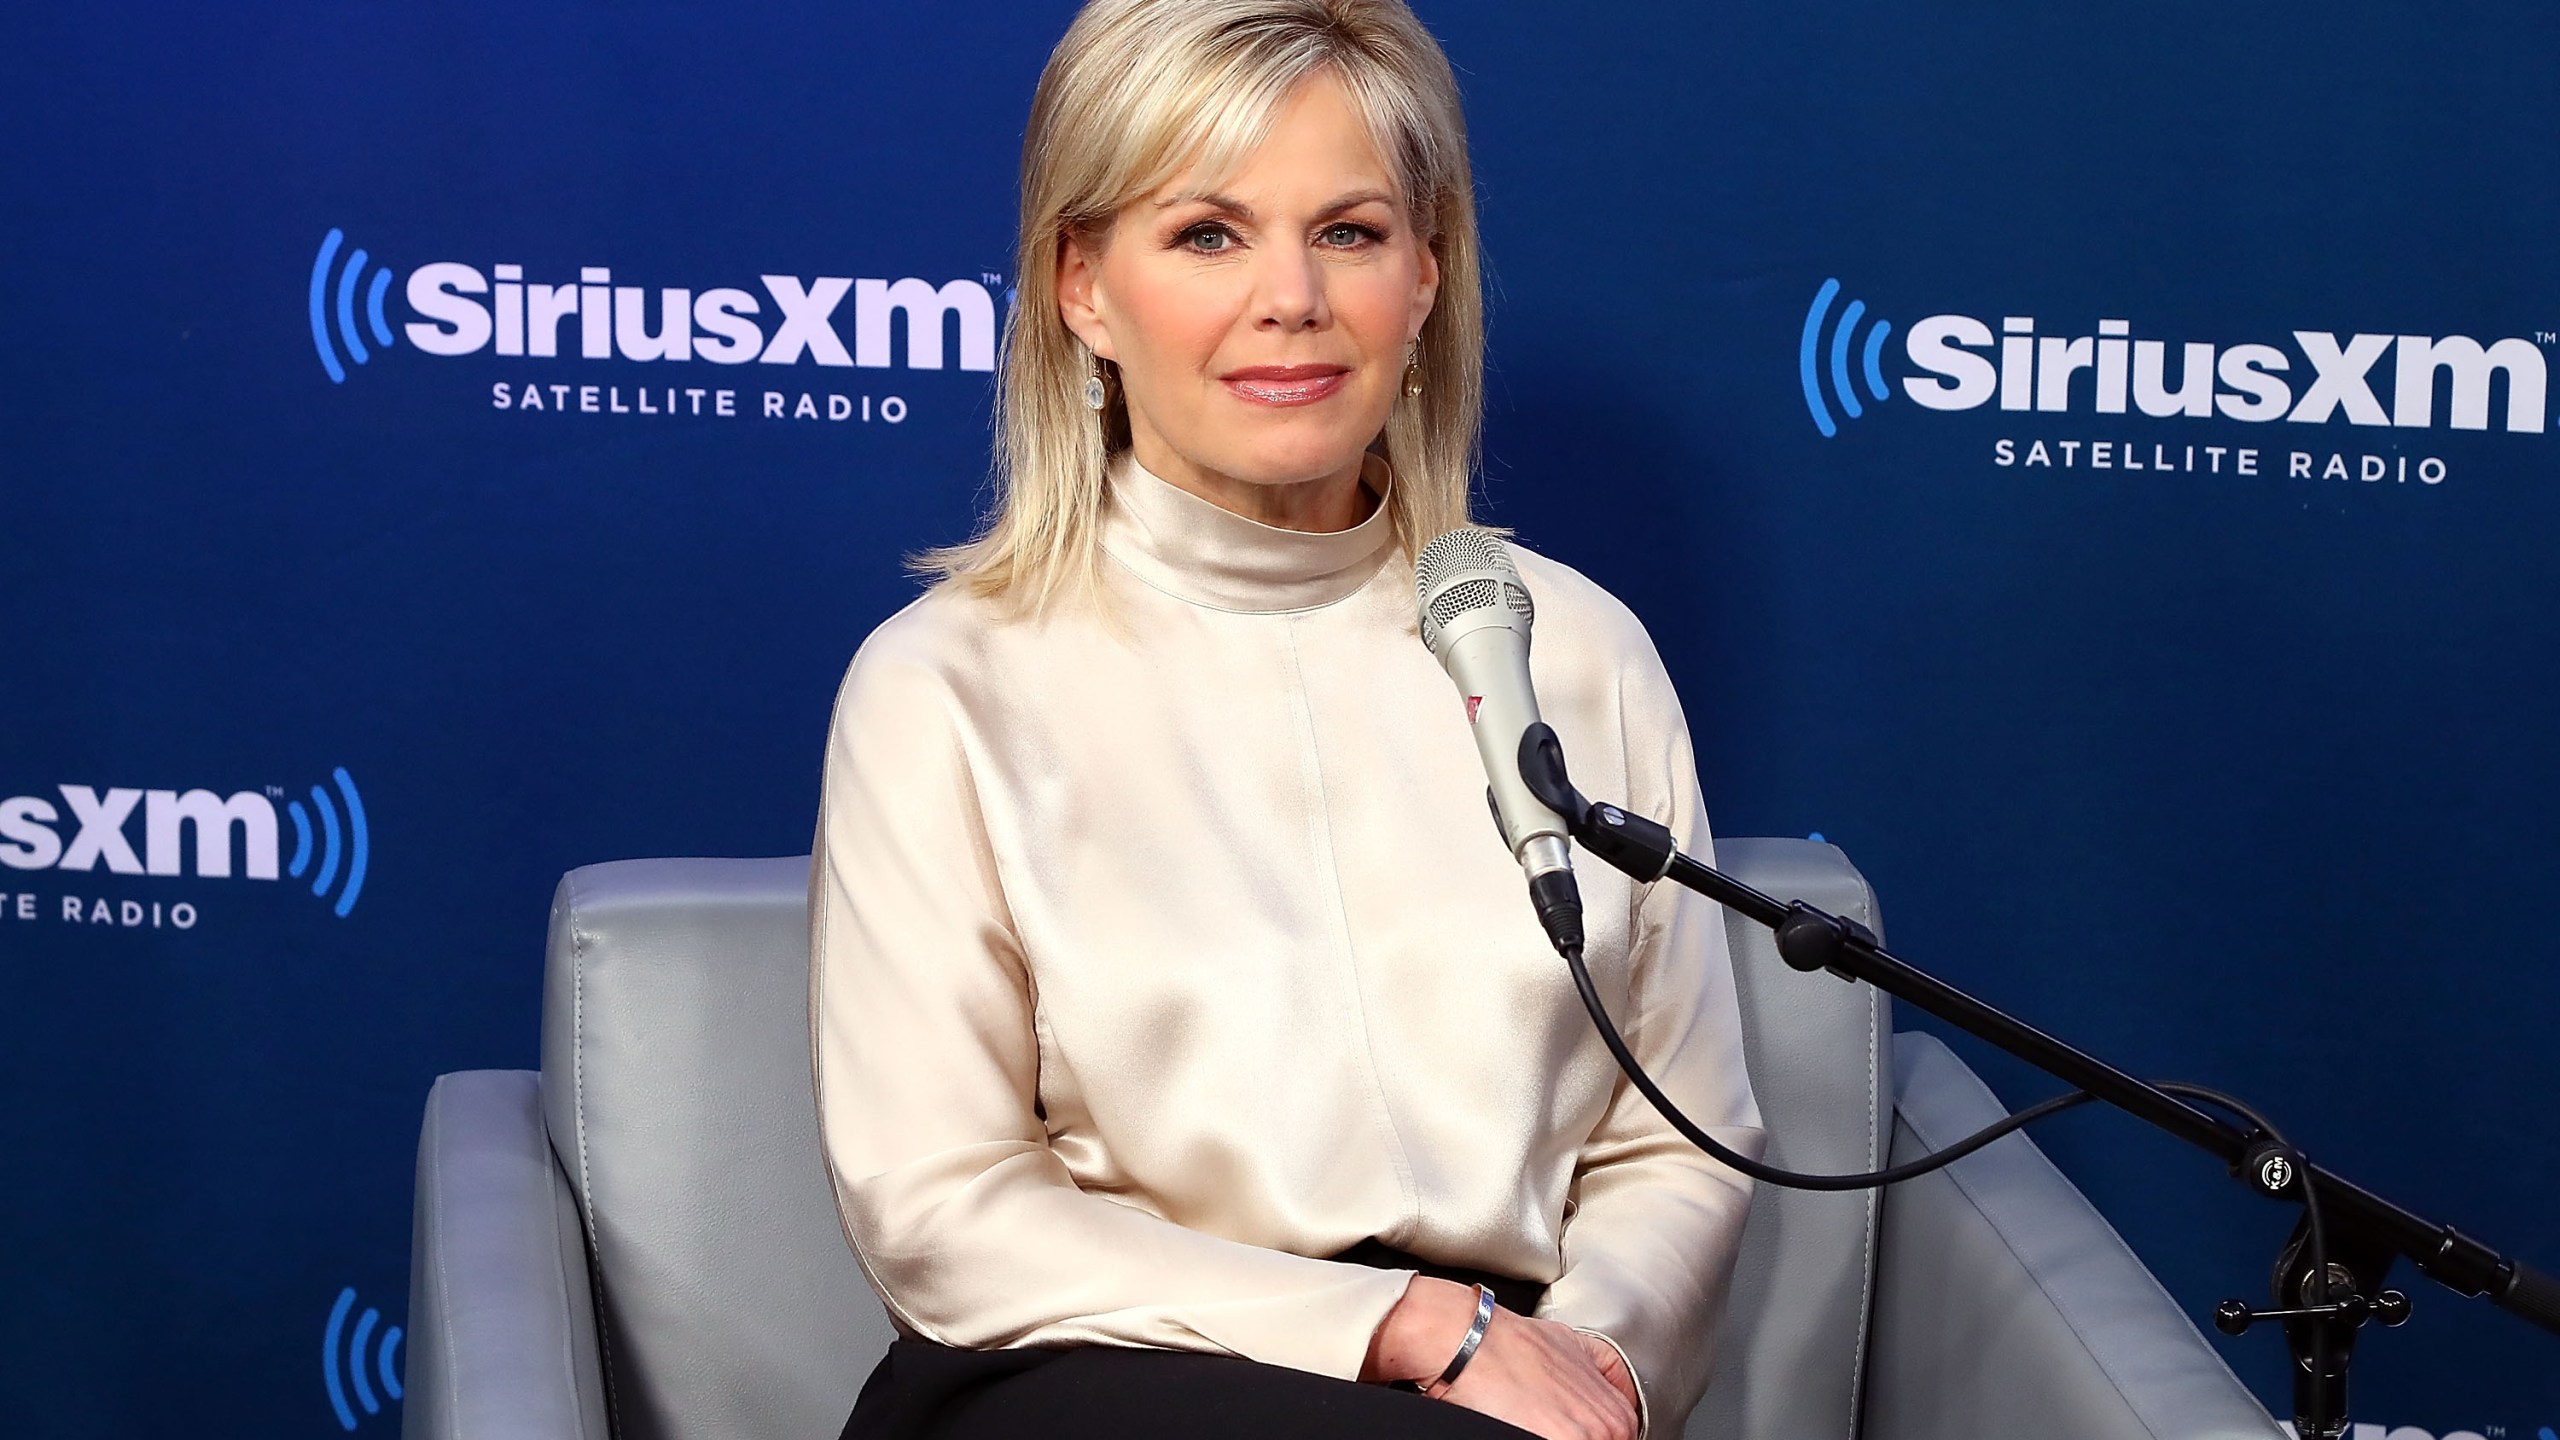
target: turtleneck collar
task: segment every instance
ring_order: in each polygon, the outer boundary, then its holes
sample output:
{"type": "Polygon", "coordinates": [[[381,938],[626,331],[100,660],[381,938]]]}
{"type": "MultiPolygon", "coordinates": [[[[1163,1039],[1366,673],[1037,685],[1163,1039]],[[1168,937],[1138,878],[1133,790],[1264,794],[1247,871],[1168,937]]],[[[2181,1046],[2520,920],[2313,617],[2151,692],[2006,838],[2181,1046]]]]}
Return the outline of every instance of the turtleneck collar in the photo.
{"type": "Polygon", "coordinates": [[[1373,576],[1394,545],[1394,528],[1387,501],[1392,476],[1383,457],[1364,454],[1361,482],[1381,498],[1369,516],[1349,529],[1318,534],[1270,526],[1230,511],[1154,475],[1124,450],[1111,461],[1101,533],[1103,548],[1150,586],[1195,604],[1234,612],[1275,613],[1315,608],[1349,597],[1373,576]]]}

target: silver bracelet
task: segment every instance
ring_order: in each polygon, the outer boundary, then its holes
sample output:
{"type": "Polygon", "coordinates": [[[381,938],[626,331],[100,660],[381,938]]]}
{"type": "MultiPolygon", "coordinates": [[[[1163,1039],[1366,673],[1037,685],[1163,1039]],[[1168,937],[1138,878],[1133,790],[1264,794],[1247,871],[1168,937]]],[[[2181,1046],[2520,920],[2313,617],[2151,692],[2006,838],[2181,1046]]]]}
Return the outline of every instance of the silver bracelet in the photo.
{"type": "Polygon", "coordinates": [[[1475,1287],[1477,1294],[1477,1303],[1473,1320],[1455,1355],[1441,1374],[1424,1390],[1433,1399],[1445,1394],[1469,1363],[1485,1336],[1496,1309],[1496,1296],[1491,1289],[1479,1283],[1475,1287]]]}

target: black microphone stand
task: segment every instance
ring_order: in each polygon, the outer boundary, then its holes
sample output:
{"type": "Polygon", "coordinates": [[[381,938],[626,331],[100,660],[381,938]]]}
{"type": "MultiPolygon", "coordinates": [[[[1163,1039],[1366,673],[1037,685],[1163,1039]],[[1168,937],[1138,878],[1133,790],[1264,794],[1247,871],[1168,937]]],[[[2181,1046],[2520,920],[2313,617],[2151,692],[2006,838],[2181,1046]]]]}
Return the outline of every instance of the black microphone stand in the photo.
{"type": "MultiPolygon", "coordinates": [[[[2388,1270],[2401,1257],[2458,1294],[2491,1302],[2560,1334],[2560,1282],[2447,1226],[2429,1221],[2305,1159],[2259,1120],[2245,1130],[2142,1081],[1912,966],[1885,949],[1866,927],[1798,901],[1780,902],[1680,852],[1668,828],[1609,804],[1590,802],[1571,786],[1554,732],[1541,722],[1523,733],[1519,759],[1524,780],[1589,852],[1644,883],[1668,878],[1773,931],[1779,953],[1792,968],[1866,982],[2213,1156],[2258,1194],[2303,1204],[2305,1213],[2277,1257],[2272,1284],[2275,1305],[2255,1310],[2234,1299],[2216,1307],[2216,1329],[2237,1336],[2259,1319],[2281,1320],[2292,1356],[2296,1425],[2301,1440],[2334,1440],[2347,1429],[2348,1371],[2358,1333],[2369,1319],[2395,1327],[2411,1312],[2406,1295],[2382,1287],[2388,1270]]],[[[1584,994],[1607,1035],[1616,1035],[1587,986],[1584,994]]],[[[1630,1067],[1630,1077],[1663,1105],[1649,1079],[1630,1067]]],[[[1622,1045],[1612,1047],[1624,1068],[1634,1064],[1622,1045]]]]}

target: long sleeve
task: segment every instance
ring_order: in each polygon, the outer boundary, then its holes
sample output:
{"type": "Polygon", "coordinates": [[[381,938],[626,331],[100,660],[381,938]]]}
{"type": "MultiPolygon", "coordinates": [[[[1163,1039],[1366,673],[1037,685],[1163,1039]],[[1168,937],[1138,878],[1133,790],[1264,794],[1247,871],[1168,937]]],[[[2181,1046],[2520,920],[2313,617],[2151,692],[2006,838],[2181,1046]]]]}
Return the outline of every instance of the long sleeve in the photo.
{"type": "MultiPolygon", "coordinates": [[[[1565,1267],[1542,1307],[1542,1314],[1598,1334],[1616,1346],[1637,1379],[1647,1433],[1682,1423],[1706,1387],[1713,1365],[1713,1344],[1750,1197],[1750,1181],[1696,1150],[1621,1076],[1608,1108],[1578,1154],[1563,1237],[1565,1267]]],[[[1613,1017],[1647,1072],[1686,1114],[1730,1147],[1757,1159],[1765,1140],[1745,1069],[1729,953],[1721,913],[1711,902],[1669,882],[1658,882],[1638,892],[1629,950],[1630,998],[1626,1012],[1613,1017]]],[[[1686,727],[1676,696],[1648,642],[1621,679],[1630,807],[1669,823],[1690,853],[1712,860],[1711,843],[1686,727]]]]}
{"type": "Polygon", "coordinates": [[[1314,1259],[1216,1236],[1079,1186],[1050,1142],[1042,1109],[1034,976],[1009,909],[973,764],[973,734],[916,610],[875,631],[849,670],[830,727],[811,881],[813,1063],[825,1153],[845,1231],[870,1281],[904,1331],[961,1348],[1096,1343],[1216,1352],[1354,1379],[1374,1329],[1402,1293],[1411,1274],[1314,1259]]]}

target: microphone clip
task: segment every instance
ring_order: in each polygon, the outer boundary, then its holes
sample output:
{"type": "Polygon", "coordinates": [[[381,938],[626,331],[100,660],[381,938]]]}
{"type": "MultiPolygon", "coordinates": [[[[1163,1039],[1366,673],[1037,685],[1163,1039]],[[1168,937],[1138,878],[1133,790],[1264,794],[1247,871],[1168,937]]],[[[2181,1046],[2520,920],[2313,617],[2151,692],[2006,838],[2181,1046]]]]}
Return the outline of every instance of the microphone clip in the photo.
{"type": "Polygon", "coordinates": [[[1678,853],[1676,839],[1667,827],[1609,803],[1588,801],[1571,783],[1558,736],[1542,720],[1527,727],[1522,734],[1518,762],[1523,781],[1539,801],[1563,819],[1571,835],[1591,853],[1640,882],[1647,883],[1664,878],[1678,853]]]}

